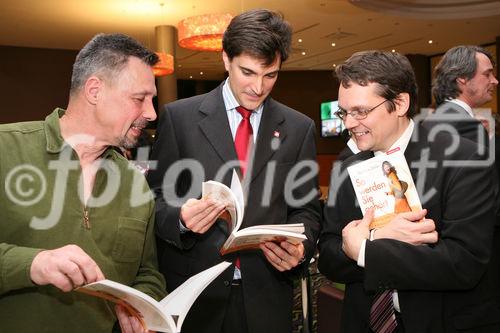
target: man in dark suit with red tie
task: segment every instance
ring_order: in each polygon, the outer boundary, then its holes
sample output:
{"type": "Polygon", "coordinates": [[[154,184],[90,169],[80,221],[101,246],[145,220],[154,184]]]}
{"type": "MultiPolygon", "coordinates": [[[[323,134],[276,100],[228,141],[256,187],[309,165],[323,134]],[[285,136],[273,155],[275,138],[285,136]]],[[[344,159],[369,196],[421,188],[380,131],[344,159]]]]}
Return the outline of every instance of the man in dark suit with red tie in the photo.
{"type": "Polygon", "coordinates": [[[490,183],[492,166],[483,162],[474,143],[445,132],[432,135],[422,126],[411,119],[416,107],[417,89],[414,73],[408,60],[397,52],[367,51],[354,54],[343,64],[335,69],[340,82],[338,114],[343,120],[359,152],[341,162],[340,175],[351,165],[380,154],[402,151],[407,161],[424,210],[399,214],[385,226],[369,231],[371,216],[369,212],[363,217],[349,178],[332,184],[324,215],[325,220],[319,243],[319,270],[330,279],[346,284],[342,318],[342,332],[500,332],[500,313],[491,294],[491,277],[487,267],[490,258],[494,220],[494,193],[490,183]]]}
{"type": "Polygon", "coordinates": [[[234,270],[228,270],[203,292],[191,309],[183,326],[183,332],[237,332],[260,333],[264,332],[289,333],[292,329],[292,279],[313,254],[320,225],[315,160],[315,126],[313,121],[304,115],[272,99],[269,95],[277,79],[281,64],[288,58],[291,41],[291,28],[281,15],[265,10],[254,10],[235,16],[224,34],[222,57],[229,77],[221,85],[209,93],[167,104],[160,117],[157,140],[153,148],[152,160],[158,160],[157,168],[149,174],[148,179],[156,197],[156,216],[160,269],[166,277],[168,291],[172,290],[191,276],[223,260],[234,260],[234,270]],[[269,242],[261,244],[259,251],[240,252],[233,256],[221,257],[219,249],[228,237],[226,222],[217,218],[226,207],[215,201],[198,199],[202,181],[216,179],[229,186],[234,168],[248,189],[242,228],[262,224],[304,223],[307,240],[297,246],[287,242],[269,242]]]}

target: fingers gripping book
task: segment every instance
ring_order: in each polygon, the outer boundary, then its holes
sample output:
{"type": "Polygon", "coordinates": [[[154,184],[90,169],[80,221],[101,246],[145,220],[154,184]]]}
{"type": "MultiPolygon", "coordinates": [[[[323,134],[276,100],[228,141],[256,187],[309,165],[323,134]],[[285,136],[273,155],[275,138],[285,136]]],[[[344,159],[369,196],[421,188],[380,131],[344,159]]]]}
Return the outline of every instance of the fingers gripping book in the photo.
{"type": "Polygon", "coordinates": [[[220,182],[212,181],[203,182],[202,187],[202,198],[207,199],[209,198],[226,204],[226,214],[221,215],[227,222],[229,227],[230,235],[222,247],[220,251],[222,255],[242,250],[258,249],[260,243],[271,241],[278,242],[285,240],[293,244],[299,244],[306,239],[303,223],[289,224],[281,224],[259,225],[246,228],[240,229],[244,214],[244,197],[242,185],[237,174],[233,171],[232,179],[230,188],[220,182]]]}
{"type": "Polygon", "coordinates": [[[148,295],[140,291],[120,283],[109,280],[103,280],[86,285],[75,290],[83,293],[99,297],[123,306],[129,314],[138,318],[144,328],[148,330],[170,333],[177,333],[181,332],[181,328],[184,320],[190,308],[196,299],[207,286],[232,263],[227,262],[223,262],[191,277],[162,300],[159,302],[148,295]]]}

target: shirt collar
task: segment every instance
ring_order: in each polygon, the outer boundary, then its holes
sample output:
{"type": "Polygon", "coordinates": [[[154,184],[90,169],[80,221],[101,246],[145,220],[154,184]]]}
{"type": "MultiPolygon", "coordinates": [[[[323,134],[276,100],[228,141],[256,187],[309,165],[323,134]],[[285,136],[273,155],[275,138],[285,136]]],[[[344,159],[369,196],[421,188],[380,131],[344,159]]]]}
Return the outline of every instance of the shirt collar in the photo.
{"type": "Polygon", "coordinates": [[[461,100],[457,99],[449,99],[451,100],[447,100],[447,102],[453,103],[458,105],[464,109],[470,116],[474,118],[474,115],[472,109],[468,104],[461,100]]]}
{"type": "MultiPolygon", "coordinates": [[[[389,153],[397,151],[401,151],[404,153],[411,139],[414,127],[414,123],[412,119],[410,119],[408,126],[403,133],[393,144],[388,151],[389,153]]],[[[351,150],[355,154],[361,152],[352,138],[348,141],[347,145],[351,150]]],[[[375,156],[382,154],[385,152],[378,151],[374,151],[375,156]]]]}
{"type": "MultiPolygon", "coordinates": [[[[46,117],[44,124],[46,140],[46,149],[48,153],[60,153],[65,147],[69,147],[65,141],[61,134],[60,123],[60,119],[65,113],[67,111],[61,108],[56,108],[53,112],[46,117]]],[[[105,150],[101,156],[103,158],[115,158],[120,154],[117,152],[110,146],[105,150]]]]}
{"type": "Polygon", "coordinates": [[[59,120],[64,114],[66,110],[57,107],[54,111],[45,118],[44,126],[45,130],[46,142],[47,142],[46,147],[47,152],[52,153],[57,153],[61,152],[65,142],[61,135],[60,124],[59,120]]]}
{"type": "MultiPolygon", "coordinates": [[[[227,78],[223,84],[222,93],[226,111],[232,111],[236,109],[240,105],[234,96],[233,92],[231,90],[229,83],[229,78],[227,78]]],[[[263,103],[257,107],[253,112],[259,114],[263,111],[264,103],[263,103]]]]}

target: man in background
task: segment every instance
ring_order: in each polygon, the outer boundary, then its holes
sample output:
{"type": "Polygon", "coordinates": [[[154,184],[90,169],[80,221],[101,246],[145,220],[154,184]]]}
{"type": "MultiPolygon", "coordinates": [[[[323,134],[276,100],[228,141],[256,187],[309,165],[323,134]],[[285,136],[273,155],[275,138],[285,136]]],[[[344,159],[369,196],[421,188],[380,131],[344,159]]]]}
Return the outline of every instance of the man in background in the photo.
{"type": "MultiPolygon", "coordinates": [[[[470,45],[460,45],[452,48],[446,52],[436,67],[432,90],[437,106],[437,110],[423,121],[423,125],[431,131],[438,126],[449,125],[441,128],[459,136],[470,140],[478,144],[477,150],[481,152],[482,158],[486,163],[495,163],[494,151],[498,148],[493,149],[493,136],[473,112],[473,108],[478,108],[491,101],[498,84],[494,71],[495,62],[492,55],[482,47],[470,45]]],[[[497,302],[500,307],[500,203],[498,169],[494,167],[494,173],[491,181],[495,188],[496,199],[496,219],[491,260],[489,268],[492,272],[492,277],[495,288],[491,291],[497,297],[497,302]]],[[[494,122],[491,117],[487,123],[492,126],[494,122]]]]}
{"type": "Polygon", "coordinates": [[[433,125],[445,123],[450,124],[457,132],[461,136],[478,143],[487,146],[488,136],[484,128],[478,120],[474,118],[473,108],[477,108],[492,100],[493,93],[499,83],[494,74],[494,63],[492,55],[485,49],[477,46],[463,46],[454,47],[446,52],[435,69],[435,77],[432,89],[437,108],[433,114],[426,122],[426,126],[431,129],[433,125]]]}
{"type": "Polygon", "coordinates": [[[157,56],[129,37],[121,34],[101,34],[94,37],[79,53],[73,66],[69,104],[66,110],[57,109],[42,121],[0,125],[0,178],[5,185],[0,190],[2,221],[0,229],[0,332],[111,332],[117,317],[123,333],[144,331],[136,317],[132,317],[120,306],[115,307],[116,311],[105,300],[71,291],[80,286],[106,278],[134,287],[158,299],[164,296],[164,280],[157,270],[156,251],[154,241],[154,204],[144,177],[111,146],[133,148],[146,124],[157,117],[151,100],[156,94],[155,82],[151,67],[158,61],[157,56]]]}
{"type": "Polygon", "coordinates": [[[225,209],[224,205],[210,200],[198,200],[202,181],[216,179],[230,186],[233,169],[237,171],[248,191],[242,228],[263,224],[304,223],[307,240],[297,246],[285,241],[262,243],[259,251],[240,252],[233,258],[235,270],[226,270],[196,301],[187,317],[183,332],[260,333],[264,332],[289,333],[292,329],[292,280],[300,262],[307,261],[314,253],[317,235],[320,229],[316,171],[298,167],[296,177],[287,177],[295,165],[315,164],[315,124],[311,119],[269,97],[283,62],[289,57],[291,39],[291,28],[281,15],[267,10],[252,10],[234,17],[224,34],[222,58],[229,76],[221,85],[209,93],[167,104],[159,120],[157,140],[153,148],[152,159],[158,161],[158,169],[149,173],[148,180],[156,195],[157,234],[160,240],[160,268],[167,281],[167,289],[172,290],[191,276],[223,260],[218,252],[229,235],[226,221],[217,218],[225,209]],[[189,166],[195,168],[176,173],[175,169],[189,166]],[[297,178],[304,180],[292,185],[297,178]],[[182,198],[178,203],[171,198],[182,198]],[[176,177],[165,179],[171,173],[176,177]]]}

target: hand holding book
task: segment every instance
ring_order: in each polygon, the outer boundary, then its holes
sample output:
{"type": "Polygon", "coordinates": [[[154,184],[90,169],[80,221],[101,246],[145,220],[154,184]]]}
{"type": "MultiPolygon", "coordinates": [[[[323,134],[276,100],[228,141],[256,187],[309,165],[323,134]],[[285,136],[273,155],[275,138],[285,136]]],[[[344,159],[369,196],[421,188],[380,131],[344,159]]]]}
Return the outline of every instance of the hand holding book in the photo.
{"type": "Polygon", "coordinates": [[[259,225],[240,229],[244,214],[244,199],[243,190],[237,174],[234,171],[230,188],[220,182],[212,181],[207,181],[202,184],[202,200],[213,200],[224,206],[227,212],[226,216],[230,234],[220,251],[222,255],[240,250],[259,249],[259,245],[266,242],[278,242],[287,241],[292,244],[297,245],[307,238],[304,234],[304,227],[303,223],[291,224],[281,224],[259,225]]]}
{"type": "Polygon", "coordinates": [[[427,212],[426,208],[421,210],[397,214],[393,219],[374,233],[374,239],[381,239],[385,238],[394,239],[414,245],[429,244],[436,243],[438,239],[438,235],[435,229],[435,224],[433,220],[425,218],[427,212]],[[410,223],[412,222],[420,222],[418,223],[410,223]]]}
{"type": "Polygon", "coordinates": [[[352,221],[346,225],[342,231],[342,250],[350,259],[357,260],[363,240],[368,239],[370,231],[369,230],[370,223],[373,221],[374,213],[374,208],[368,208],[365,213],[363,219],[357,220],[352,221]]]}
{"type": "Polygon", "coordinates": [[[281,242],[277,243],[272,242],[268,242],[260,244],[260,248],[263,252],[266,258],[275,268],[281,272],[289,270],[297,266],[301,262],[304,257],[304,253],[305,249],[302,243],[298,244],[292,244],[285,240],[281,242]]]}
{"type": "MultiPolygon", "coordinates": [[[[162,300],[158,302],[151,297],[131,287],[109,280],[103,280],[92,283],[76,289],[76,291],[99,297],[120,305],[124,311],[118,314],[128,317],[136,318],[142,327],[155,330],[160,332],[177,333],[181,331],[182,324],[191,306],[202,291],[219,275],[228,267],[232,264],[228,262],[223,262],[191,277],[178,287],[162,300]]],[[[133,325],[138,328],[136,320],[132,319],[133,325]]]]}

